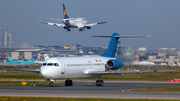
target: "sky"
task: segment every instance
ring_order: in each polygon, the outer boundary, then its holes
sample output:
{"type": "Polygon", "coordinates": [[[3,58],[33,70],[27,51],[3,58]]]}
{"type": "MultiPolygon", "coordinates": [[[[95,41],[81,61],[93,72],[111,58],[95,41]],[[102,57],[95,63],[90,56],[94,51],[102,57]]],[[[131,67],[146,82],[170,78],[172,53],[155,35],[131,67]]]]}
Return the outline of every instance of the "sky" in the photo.
{"type": "MultiPolygon", "coordinates": [[[[149,50],[152,50],[160,48],[175,48],[180,49],[180,0],[0,0],[0,27],[4,27],[4,21],[6,24],[6,30],[8,34],[11,34],[12,38],[13,46],[18,46],[22,43],[27,43],[31,45],[44,45],[46,46],[51,45],[68,46],[72,44],[80,44],[84,47],[93,46],[107,47],[109,43],[110,38],[96,38],[90,36],[99,35],[111,35],[116,32],[121,35],[151,35],[151,38],[128,38],[120,39],[121,41],[120,46],[127,46],[136,49],[140,47],[145,47],[149,50]],[[85,29],[85,31],[81,32],[76,28],[71,29],[71,33],[61,27],[51,26],[44,24],[38,22],[43,21],[58,23],[64,23],[60,21],[49,20],[52,18],[63,19],[63,3],[65,4],[67,13],[69,17],[83,17],[87,19],[89,23],[93,23],[105,21],[107,23],[95,26],[91,29],[85,29]]],[[[3,30],[0,28],[0,35],[3,35],[3,30]]]]}

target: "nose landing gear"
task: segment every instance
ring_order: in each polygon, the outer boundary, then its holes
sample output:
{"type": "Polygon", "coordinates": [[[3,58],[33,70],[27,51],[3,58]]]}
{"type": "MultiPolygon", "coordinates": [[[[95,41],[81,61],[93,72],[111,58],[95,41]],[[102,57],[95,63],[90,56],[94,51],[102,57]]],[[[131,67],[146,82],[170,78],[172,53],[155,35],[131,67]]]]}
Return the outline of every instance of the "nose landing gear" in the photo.
{"type": "Polygon", "coordinates": [[[52,81],[49,85],[49,87],[54,87],[54,83],[52,81]]]}

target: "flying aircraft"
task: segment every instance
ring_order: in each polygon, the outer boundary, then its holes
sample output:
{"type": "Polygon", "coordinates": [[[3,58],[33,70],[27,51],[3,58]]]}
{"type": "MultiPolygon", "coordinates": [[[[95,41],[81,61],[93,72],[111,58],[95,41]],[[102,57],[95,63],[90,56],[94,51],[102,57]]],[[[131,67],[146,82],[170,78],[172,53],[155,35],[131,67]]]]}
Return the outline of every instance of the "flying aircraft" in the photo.
{"type": "Polygon", "coordinates": [[[9,62],[14,63],[23,63],[36,64],[34,61],[30,61],[26,60],[23,56],[23,60],[12,60],[10,56],[8,55],[7,54],[8,60],[9,62]]]}
{"type": "Polygon", "coordinates": [[[119,38],[123,38],[142,37],[150,37],[148,36],[122,36],[117,33],[115,33],[111,36],[92,36],[95,37],[107,37],[107,38],[111,37],[111,39],[109,44],[108,49],[105,53],[100,56],[95,56],[87,57],[89,56],[79,57],[53,57],[45,60],[40,69],[34,70],[14,69],[6,69],[4,70],[23,71],[36,72],[42,74],[40,75],[46,79],[46,80],[52,82],[48,85],[50,86],[54,86],[54,84],[53,82],[58,79],[66,79],[65,82],[65,86],[72,86],[73,84],[72,80],[69,79],[78,78],[91,78],[96,77],[100,78],[96,81],[96,86],[103,86],[104,84],[103,80],[101,80],[101,76],[104,75],[109,75],[113,74],[122,75],[125,73],[139,73],[139,74],[143,72],[161,72],[156,70],[154,71],[114,71],[112,70],[116,70],[122,67],[123,65],[124,64],[120,61],[115,59],[115,55],[118,41],[119,38]]]}
{"type": "Polygon", "coordinates": [[[63,21],[64,24],[54,23],[41,21],[39,22],[46,24],[55,26],[59,27],[63,27],[63,28],[68,30],[66,31],[71,31],[70,27],[71,28],[79,28],[79,31],[83,31],[85,28],[90,29],[92,28],[92,26],[105,23],[107,22],[101,22],[97,23],[87,24],[87,20],[85,18],[75,17],[77,18],[72,18],[68,17],[67,12],[65,8],[65,6],[63,3],[63,11],[64,19],[50,19],[52,20],[63,21]]]}

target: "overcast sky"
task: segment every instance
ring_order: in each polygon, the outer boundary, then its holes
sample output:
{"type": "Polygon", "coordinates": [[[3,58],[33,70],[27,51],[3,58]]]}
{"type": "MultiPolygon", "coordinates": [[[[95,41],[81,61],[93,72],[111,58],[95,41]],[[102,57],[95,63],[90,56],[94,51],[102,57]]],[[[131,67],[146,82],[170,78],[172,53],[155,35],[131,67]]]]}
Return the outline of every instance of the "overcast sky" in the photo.
{"type": "MultiPolygon", "coordinates": [[[[137,38],[121,39],[121,46],[128,46],[136,49],[139,47],[147,47],[148,50],[151,50],[161,48],[175,48],[180,49],[180,0],[0,0],[0,27],[3,27],[5,21],[6,21],[7,33],[12,34],[12,42],[16,42],[12,46],[18,46],[22,43],[27,43],[31,45],[54,45],[67,46],[73,44],[80,44],[84,46],[102,46],[104,47],[108,45],[110,39],[106,38],[95,38],[90,36],[95,35],[112,35],[115,31],[121,35],[151,35],[151,38],[137,38]],[[107,23],[95,26],[91,29],[86,29],[81,33],[77,28],[71,29],[71,32],[67,32],[66,30],[61,27],[51,26],[37,22],[40,21],[47,21],[49,22],[64,23],[60,21],[53,21],[48,18],[52,18],[63,19],[63,12],[62,7],[63,2],[65,4],[67,13],[69,17],[83,17],[87,19],[88,23],[92,23],[97,22],[106,21],[107,23]]],[[[1,36],[4,30],[0,29],[0,34],[1,36]]]]}

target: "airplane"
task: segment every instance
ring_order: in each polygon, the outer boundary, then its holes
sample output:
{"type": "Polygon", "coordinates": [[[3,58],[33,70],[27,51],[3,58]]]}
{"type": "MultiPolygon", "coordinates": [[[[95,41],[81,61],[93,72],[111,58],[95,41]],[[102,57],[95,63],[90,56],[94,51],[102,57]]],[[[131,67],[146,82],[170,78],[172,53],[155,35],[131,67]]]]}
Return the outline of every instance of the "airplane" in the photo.
{"type": "Polygon", "coordinates": [[[54,23],[41,21],[39,22],[46,24],[55,26],[59,27],[63,27],[63,28],[68,30],[66,31],[71,31],[70,27],[71,28],[79,28],[79,31],[82,31],[86,29],[84,28],[91,29],[92,27],[92,26],[105,23],[107,22],[101,22],[97,23],[87,24],[87,20],[85,18],[75,17],[77,18],[72,18],[68,17],[67,12],[65,8],[65,6],[63,3],[63,11],[64,19],[50,19],[52,20],[63,21],[64,24],[54,23]]]}
{"type": "Polygon", "coordinates": [[[104,37],[108,38],[111,37],[110,43],[109,44],[108,49],[106,52],[99,56],[89,56],[75,57],[53,57],[45,60],[40,69],[34,70],[14,69],[6,69],[4,70],[20,71],[24,71],[35,72],[40,73],[43,78],[50,82],[49,86],[54,86],[54,81],[60,79],[66,79],[65,82],[65,86],[71,86],[73,85],[73,81],[69,79],[78,78],[92,78],[96,77],[100,78],[96,81],[96,86],[103,86],[104,84],[103,80],[101,80],[101,76],[104,75],[111,75],[113,74],[122,75],[125,73],[136,73],[140,74],[143,72],[164,72],[162,71],[155,70],[149,71],[114,71],[112,70],[116,70],[122,67],[123,65],[123,63],[115,58],[115,56],[118,40],[119,38],[123,38],[142,37],[150,37],[148,36],[124,36],[120,35],[117,33],[113,33],[113,35],[111,36],[91,36],[94,37],[104,37]]]}
{"type": "Polygon", "coordinates": [[[8,55],[7,54],[8,60],[9,62],[14,63],[23,63],[36,64],[34,61],[30,61],[26,60],[23,56],[23,60],[12,60],[10,56],[8,55]]]}
{"type": "Polygon", "coordinates": [[[133,65],[146,66],[154,66],[156,64],[154,62],[150,62],[143,60],[144,61],[139,61],[140,55],[137,55],[134,62],[131,64],[133,65]]]}
{"type": "Polygon", "coordinates": [[[137,62],[133,62],[133,66],[134,65],[147,66],[154,66],[155,64],[156,63],[145,61],[135,61],[137,62]]]}
{"type": "MultiPolygon", "coordinates": [[[[39,61],[37,60],[38,58],[33,52],[33,56],[35,60],[36,58],[36,61],[33,62],[36,62],[38,64],[43,64],[44,61],[39,61]]],[[[44,60],[48,59],[50,57],[46,54],[43,54],[44,60]]]]}

